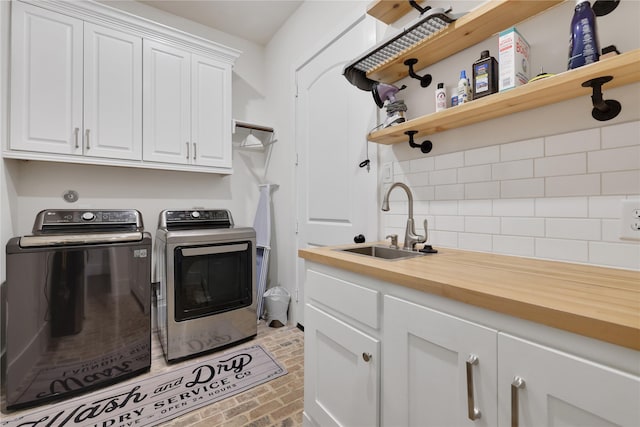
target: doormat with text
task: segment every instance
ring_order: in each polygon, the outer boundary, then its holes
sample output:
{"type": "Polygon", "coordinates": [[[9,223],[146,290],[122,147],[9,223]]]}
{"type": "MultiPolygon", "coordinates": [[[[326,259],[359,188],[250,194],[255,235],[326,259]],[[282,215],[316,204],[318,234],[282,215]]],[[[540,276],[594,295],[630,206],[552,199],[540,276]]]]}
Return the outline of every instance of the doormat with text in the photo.
{"type": "Polygon", "coordinates": [[[217,402],[286,374],[286,369],[259,344],[250,347],[214,357],[210,359],[176,368],[166,372],[122,385],[118,385],[65,401],[26,411],[21,411],[20,415],[2,414],[0,426],[15,427],[21,426],[44,427],[78,427],[83,426],[118,427],[133,426],[140,427],[157,425],[204,406],[217,402]]]}

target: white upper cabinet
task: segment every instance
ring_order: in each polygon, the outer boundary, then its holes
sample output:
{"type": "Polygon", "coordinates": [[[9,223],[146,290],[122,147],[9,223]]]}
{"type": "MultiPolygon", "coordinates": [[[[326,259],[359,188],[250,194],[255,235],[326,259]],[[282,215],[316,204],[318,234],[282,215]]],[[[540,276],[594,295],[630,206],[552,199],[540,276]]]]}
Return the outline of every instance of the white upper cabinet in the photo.
{"type": "Polygon", "coordinates": [[[13,2],[11,149],[37,152],[138,160],[141,156],[142,73],[141,38],[92,24],[34,6],[13,2]]]}
{"type": "Polygon", "coordinates": [[[91,24],[85,22],[84,53],[84,143],[83,147],[85,155],[123,159],[140,160],[142,148],[142,38],[91,24]]]}
{"type": "Polygon", "coordinates": [[[219,173],[232,173],[232,121],[231,117],[232,65],[240,52],[215,43],[140,19],[95,2],[41,2],[12,1],[11,60],[11,97],[10,140],[3,149],[3,157],[94,164],[219,173]]]}
{"type": "Polygon", "coordinates": [[[13,1],[12,8],[11,71],[11,149],[64,154],[82,154],[81,140],[83,129],[82,117],[83,93],[83,21],[39,8],[13,1]]]}
{"type": "Polygon", "coordinates": [[[229,64],[157,42],[144,40],[144,160],[161,162],[231,168],[231,68],[229,64]]]}

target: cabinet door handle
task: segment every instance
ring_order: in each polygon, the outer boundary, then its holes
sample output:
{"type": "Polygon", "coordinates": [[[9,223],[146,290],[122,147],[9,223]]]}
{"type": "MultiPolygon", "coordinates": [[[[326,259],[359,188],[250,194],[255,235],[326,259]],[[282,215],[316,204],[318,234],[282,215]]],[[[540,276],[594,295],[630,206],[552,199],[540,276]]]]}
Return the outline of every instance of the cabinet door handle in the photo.
{"type": "Polygon", "coordinates": [[[90,149],[90,139],[89,134],[90,136],[90,131],[91,130],[87,129],[85,131],[85,136],[86,148],[87,150],[90,149]]]}
{"type": "Polygon", "coordinates": [[[196,160],[197,153],[196,152],[196,144],[194,141],[193,146],[193,160],[196,160]]]}
{"type": "Polygon", "coordinates": [[[80,130],[77,126],[74,130],[75,144],[75,148],[78,149],[79,147],[79,130],[80,130]]]}
{"type": "Polygon", "coordinates": [[[362,357],[365,362],[369,362],[372,358],[372,355],[369,353],[363,352],[362,355],[362,357]]]}
{"type": "Polygon", "coordinates": [[[466,369],[467,391],[468,413],[468,418],[473,421],[481,418],[481,413],[479,409],[475,406],[474,391],[473,382],[473,366],[479,363],[478,355],[470,354],[466,362],[466,369]]]}
{"type": "Polygon", "coordinates": [[[186,148],[187,152],[186,154],[186,158],[188,161],[190,156],[189,154],[190,150],[189,143],[187,140],[186,144],[186,148]]]}
{"type": "Polygon", "coordinates": [[[525,380],[519,376],[515,376],[511,384],[511,427],[518,427],[519,423],[519,413],[518,415],[519,407],[518,390],[525,388],[525,380]]]}

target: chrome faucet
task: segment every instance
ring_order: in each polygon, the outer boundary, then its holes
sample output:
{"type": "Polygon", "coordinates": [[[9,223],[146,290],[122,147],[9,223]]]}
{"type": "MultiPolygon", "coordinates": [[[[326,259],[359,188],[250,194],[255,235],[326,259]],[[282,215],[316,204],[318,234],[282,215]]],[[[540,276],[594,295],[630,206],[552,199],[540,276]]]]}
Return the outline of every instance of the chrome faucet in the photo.
{"type": "Polygon", "coordinates": [[[424,243],[427,239],[427,220],[424,221],[425,236],[415,234],[415,230],[413,212],[413,197],[410,189],[406,184],[399,182],[395,182],[388,189],[384,197],[381,209],[386,212],[390,210],[389,205],[389,196],[392,190],[397,187],[404,189],[408,198],[408,217],[406,227],[403,249],[408,250],[415,250],[415,243],[424,243]]]}

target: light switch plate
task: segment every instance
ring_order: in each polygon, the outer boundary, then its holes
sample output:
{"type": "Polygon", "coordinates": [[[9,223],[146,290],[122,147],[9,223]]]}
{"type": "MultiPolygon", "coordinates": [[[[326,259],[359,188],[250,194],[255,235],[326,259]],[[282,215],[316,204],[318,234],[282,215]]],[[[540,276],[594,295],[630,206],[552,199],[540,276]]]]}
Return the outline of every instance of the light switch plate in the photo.
{"type": "Polygon", "coordinates": [[[622,200],[621,225],[621,232],[620,237],[621,239],[640,240],[640,199],[634,199],[630,200],[622,200]]]}
{"type": "Polygon", "coordinates": [[[382,169],[382,177],[383,183],[389,183],[393,182],[393,162],[388,162],[383,164],[382,169]]]}

